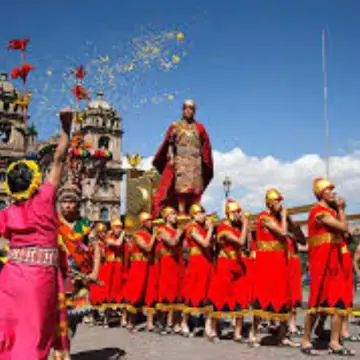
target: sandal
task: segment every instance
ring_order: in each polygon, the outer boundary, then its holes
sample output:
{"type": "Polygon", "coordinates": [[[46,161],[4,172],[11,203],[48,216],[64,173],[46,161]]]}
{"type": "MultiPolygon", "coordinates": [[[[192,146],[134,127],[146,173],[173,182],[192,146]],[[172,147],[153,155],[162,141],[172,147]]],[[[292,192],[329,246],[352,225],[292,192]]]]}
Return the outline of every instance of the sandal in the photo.
{"type": "Polygon", "coordinates": [[[245,342],[243,337],[241,336],[236,336],[238,337],[234,337],[233,340],[234,342],[239,343],[243,343],[245,342]]]}
{"type": "Polygon", "coordinates": [[[328,348],[328,353],[332,355],[345,356],[355,356],[355,352],[354,351],[349,349],[345,347],[342,347],[338,349],[334,349],[331,347],[328,348]]]}
{"type": "Polygon", "coordinates": [[[284,338],[281,342],[281,346],[293,348],[298,348],[302,346],[298,343],[293,342],[289,337],[284,338]]]}
{"type": "Polygon", "coordinates": [[[318,351],[314,349],[315,348],[311,345],[312,346],[301,346],[301,351],[304,355],[311,356],[316,356],[320,355],[318,351]]]}

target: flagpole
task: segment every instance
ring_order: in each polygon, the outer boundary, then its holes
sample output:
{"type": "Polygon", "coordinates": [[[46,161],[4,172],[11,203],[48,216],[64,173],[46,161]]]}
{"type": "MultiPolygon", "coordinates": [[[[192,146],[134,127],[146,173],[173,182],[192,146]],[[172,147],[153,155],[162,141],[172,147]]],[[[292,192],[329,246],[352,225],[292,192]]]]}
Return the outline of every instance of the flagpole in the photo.
{"type": "Polygon", "coordinates": [[[330,158],[329,160],[330,154],[330,126],[328,116],[328,99],[327,78],[326,55],[326,38],[325,29],[322,32],[322,64],[323,78],[324,100],[324,113],[325,135],[325,142],[326,150],[325,154],[326,160],[325,158],[326,164],[326,176],[329,180],[330,176],[330,158]]]}

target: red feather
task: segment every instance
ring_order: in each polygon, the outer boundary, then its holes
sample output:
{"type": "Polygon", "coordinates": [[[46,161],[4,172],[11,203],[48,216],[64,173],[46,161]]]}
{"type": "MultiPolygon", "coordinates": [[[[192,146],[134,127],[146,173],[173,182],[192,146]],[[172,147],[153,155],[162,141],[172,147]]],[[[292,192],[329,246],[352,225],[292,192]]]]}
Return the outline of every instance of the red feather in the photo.
{"type": "Polygon", "coordinates": [[[14,68],[11,73],[11,77],[12,79],[16,79],[19,77],[24,81],[22,82],[26,82],[27,77],[30,72],[34,70],[34,69],[33,65],[29,64],[24,64],[19,68],[14,68]]]}
{"type": "Polygon", "coordinates": [[[77,67],[70,72],[75,75],[77,79],[84,79],[84,77],[85,77],[87,73],[84,69],[83,65],[79,65],[81,66],[77,67]]]}
{"type": "Polygon", "coordinates": [[[75,96],[78,101],[83,100],[89,100],[91,99],[88,93],[88,89],[87,91],[84,87],[80,86],[82,85],[78,85],[73,89],[71,91],[75,96]]]}
{"type": "Polygon", "coordinates": [[[30,39],[31,38],[27,38],[23,39],[13,39],[9,41],[8,45],[8,49],[11,50],[18,50],[25,51],[28,43],[29,43],[30,39]]]}

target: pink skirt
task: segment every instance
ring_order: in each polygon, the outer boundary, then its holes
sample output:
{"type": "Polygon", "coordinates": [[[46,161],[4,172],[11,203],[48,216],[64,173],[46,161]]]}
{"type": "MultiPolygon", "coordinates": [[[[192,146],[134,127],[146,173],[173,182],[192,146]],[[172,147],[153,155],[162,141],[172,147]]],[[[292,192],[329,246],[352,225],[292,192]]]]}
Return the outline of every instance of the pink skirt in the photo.
{"type": "Polygon", "coordinates": [[[55,267],[36,265],[31,265],[9,262],[4,267],[0,274],[0,360],[28,360],[32,359],[41,360],[47,360],[55,333],[57,316],[58,276],[58,271],[55,267]]]}

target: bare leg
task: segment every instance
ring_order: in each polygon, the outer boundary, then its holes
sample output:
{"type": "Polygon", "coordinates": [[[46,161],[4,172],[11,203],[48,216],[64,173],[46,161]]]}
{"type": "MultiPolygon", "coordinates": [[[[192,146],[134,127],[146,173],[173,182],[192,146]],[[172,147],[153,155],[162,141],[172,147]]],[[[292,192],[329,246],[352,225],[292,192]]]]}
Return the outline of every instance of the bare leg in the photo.
{"type": "Polygon", "coordinates": [[[125,309],[122,310],[121,319],[121,326],[124,327],[127,325],[127,310],[125,309]]]}
{"type": "Polygon", "coordinates": [[[349,338],[351,335],[349,331],[349,316],[345,316],[343,319],[342,327],[342,331],[341,333],[342,337],[349,338]]]}
{"type": "Polygon", "coordinates": [[[182,334],[186,336],[189,335],[190,331],[189,326],[189,314],[185,313],[183,313],[182,317],[182,321],[181,328],[182,334]]]}
{"type": "Polygon", "coordinates": [[[296,310],[293,310],[291,316],[289,325],[290,331],[290,332],[294,333],[297,332],[296,317],[296,310]]]}
{"type": "Polygon", "coordinates": [[[306,314],[305,318],[304,327],[304,334],[302,340],[302,347],[304,348],[308,348],[312,346],[311,339],[312,330],[316,320],[316,315],[312,314],[306,314]]]}
{"type": "Polygon", "coordinates": [[[147,329],[148,331],[152,331],[154,328],[154,314],[152,312],[148,312],[147,315],[147,329]]]}
{"type": "Polygon", "coordinates": [[[234,340],[238,340],[242,339],[242,333],[243,317],[238,317],[234,319],[234,340]]]}
{"type": "Polygon", "coordinates": [[[249,345],[253,347],[257,347],[261,345],[260,344],[257,339],[258,332],[258,328],[261,320],[260,318],[255,316],[254,318],[253,316],[253,321],[251,331],[249,335],[249,345]]]}
{"type": "Polygon", "coordinates": [[[213,321],[210,314],[208,314],[206,315],[205,324],[205,335],[208,336],[212,333],[216,331],[214,331],[213,321]]]}
{"type": "Polygon", "coordinates": [[[333,316],[332,314],[331,325],[331,335],[330,342],[329,346],[333,349],[336,350],[342,348],[341,344],[340,343],[340,337],[342,326],[343,321],[343,317],[342,316],[338,314],[334,314],[333,316]]]}
{"type": "Polygon", "coordinates": [[[177,311],[174,311],[173,314],[173,319],[172,324],[173,322],[173,328],[175,333],[179,333],[181,330],[181,312],[177,311]]]}

